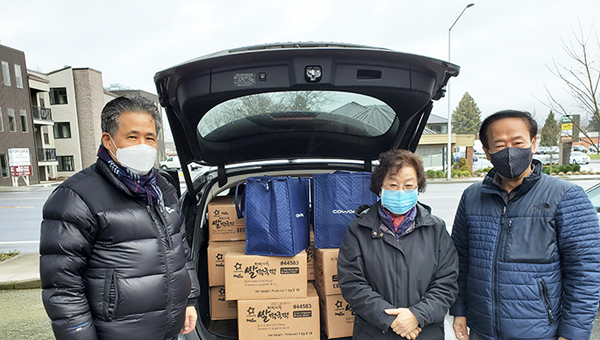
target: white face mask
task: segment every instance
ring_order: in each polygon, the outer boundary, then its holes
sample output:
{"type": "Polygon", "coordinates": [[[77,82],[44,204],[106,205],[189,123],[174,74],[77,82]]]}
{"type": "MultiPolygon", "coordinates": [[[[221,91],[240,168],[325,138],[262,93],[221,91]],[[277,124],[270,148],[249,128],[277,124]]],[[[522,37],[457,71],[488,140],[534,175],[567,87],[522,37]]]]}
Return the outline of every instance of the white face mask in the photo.
{"type": "Polygon", "coordinates": [[[116,155],[112,154],[122,166],[126,167],[134,173],[141,176],[146,175],[153,167],[157,157],[157,149],[151,146],[144,144],[140,144],[123,148],[118,148],[111,136],[110,138],[117,150],[116,155]]]}

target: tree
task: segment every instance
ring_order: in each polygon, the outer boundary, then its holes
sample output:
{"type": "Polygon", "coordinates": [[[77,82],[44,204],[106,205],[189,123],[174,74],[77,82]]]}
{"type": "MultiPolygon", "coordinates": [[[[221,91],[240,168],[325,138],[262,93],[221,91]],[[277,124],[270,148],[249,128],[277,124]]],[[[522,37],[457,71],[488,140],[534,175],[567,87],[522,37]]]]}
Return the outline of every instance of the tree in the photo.
{"type": "Polygon", "coordinates": [[[452,116],[452,132],[459,134],[477,134],[481,125],[481,112],[474,100],[466,91],[454,112],[452,116]]]}
{"type": "MultiPolygon", "coordinates": [[[[596,56],[600,47],[600,42],[595,31],[591,30],[587,37],[583,32],[580,24],[580,32],[571,31],[575,37],[575,42],[568,44],[563,41],[563,48],[567,55],[575,62],[575,66],[567,66],[554,62],[553,65],[548,67],[551,73],[557,77],[564,83],[566,92],[572,97],[579,112],[586,112],[590,118],[591,126],[600,120],[600,111],[599,106],[600,96],[598,87],[600,83],[600,65],[596,56]],[[596,43],[590,46],[589,42],[593,37],[596,43]]],[[[546,87],[548,102],[544,104],[564,117],[570,117],[572,113],[564,104],[559,102],[546,87]]],[[[574,128],[579,129],[587,141],[598,148],[598,146],[588,134],[586,130],[582,128],[574,122],[574,128]]]]}
{"type": "Polygon", "coordinates": [[[558,122],[555,119],[554,114],[551,110],[541,131],[541,137],[540,146],[554,146],[558,145],[558,140],[560,133],[558,122]]]}

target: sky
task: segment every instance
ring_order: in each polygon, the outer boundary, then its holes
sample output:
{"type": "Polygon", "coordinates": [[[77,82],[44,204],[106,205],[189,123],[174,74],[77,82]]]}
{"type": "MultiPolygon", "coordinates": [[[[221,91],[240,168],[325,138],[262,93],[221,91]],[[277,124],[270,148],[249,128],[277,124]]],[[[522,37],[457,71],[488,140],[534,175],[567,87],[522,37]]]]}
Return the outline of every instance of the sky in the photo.
{"type": "MultiPolygon", "coordinates": [[[[444,0],[317,0],[272,0],[260,1],[198,0],[144,1],[0,0],[0,44],[25,52],[27,68],[46,73],[68,65],[74,67],[89,67],[102,72],[104,87],[117,83],[135,89],[156,93],[153,78],[156,72],[197,57],[226,49],[276,42],[303,41],[330,41],[374,46],[451,61],[461,67],[460,76],[451,80],[447,97],[435,102],[432,114],[448,117],[448,100],[453,111],[466,91],[472,96],[482,113],[482,119],[497,111],[509,108],[530,111],[542,124],[549,111],[546,89],[573,114],[582,112],[566,92],[564,84],[547,69],[555,62],[568,67],[576,67],[575,62],[567,56],[563,46],[575,43],[575,34],[588,37],[600,24],[600,0],[499,0],[473,1],[474,5],[466,10],[451,31],[451,56],[448,55],[448,30],[470,1],[444,0]]],[[[600,62],[600,52],[593,33],[587,47],[593,49],[593,59],[600,62]]]]}

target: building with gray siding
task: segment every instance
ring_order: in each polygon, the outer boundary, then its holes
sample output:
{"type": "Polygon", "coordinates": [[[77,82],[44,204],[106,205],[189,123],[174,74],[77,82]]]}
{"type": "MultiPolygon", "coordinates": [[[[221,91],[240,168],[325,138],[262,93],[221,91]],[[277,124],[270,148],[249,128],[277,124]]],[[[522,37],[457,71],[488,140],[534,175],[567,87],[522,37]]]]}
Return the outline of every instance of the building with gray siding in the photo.
{"type": "Polygon", "coordinates": [[[28,149],[31,169],[30,183],[39,183],[39,175],[34,136],[34,126],[32,116],[32,110],[25,57],[24,52],[5,46],[0,45],[0,185],[5,186],[13,185],[11,175],[9,149],[28,149]]]}

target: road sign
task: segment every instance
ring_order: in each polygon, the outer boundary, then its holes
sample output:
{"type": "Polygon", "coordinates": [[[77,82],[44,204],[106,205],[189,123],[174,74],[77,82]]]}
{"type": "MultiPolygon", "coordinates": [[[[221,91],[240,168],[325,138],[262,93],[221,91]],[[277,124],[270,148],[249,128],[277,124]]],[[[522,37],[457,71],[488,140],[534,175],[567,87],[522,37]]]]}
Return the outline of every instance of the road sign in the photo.
{"type": "Polygon", "coordinates": [[[27,165],[21,165],[19,166],[10,166],[11,175],[14,177],[25,176],[30,176],[32,175],[31,166],[27,165]]]}
{"type": "Polygon", "coordinates": [[[561,123],[571,123],[573,122],[572,118],[567,116],[563,116],[561,119],[561,123]]]}
{"type": "Polygon", "coordinates": [[[13,167],[16,166],[31,166],[30,154],[28,148],[10,148],[9,150],[8,148],[9,162],[9,166],[13,167]]]}
{"type": "Polygon", "coordinates": [[[572,130],[573,128],[573,123],[562,123],[561,126],[561,130],[572,130]]]}

